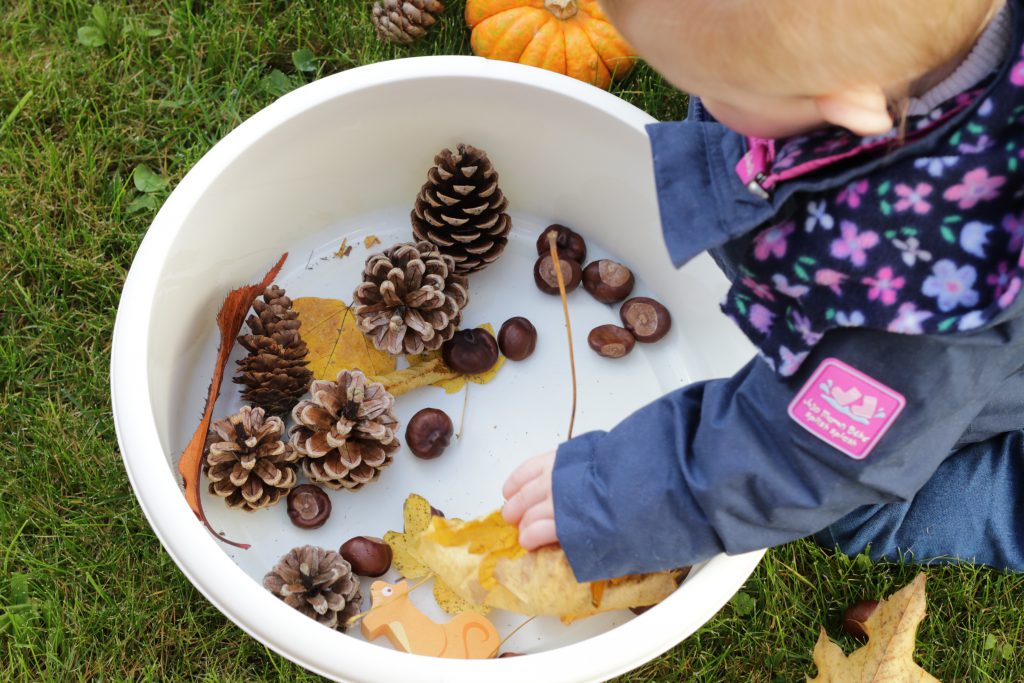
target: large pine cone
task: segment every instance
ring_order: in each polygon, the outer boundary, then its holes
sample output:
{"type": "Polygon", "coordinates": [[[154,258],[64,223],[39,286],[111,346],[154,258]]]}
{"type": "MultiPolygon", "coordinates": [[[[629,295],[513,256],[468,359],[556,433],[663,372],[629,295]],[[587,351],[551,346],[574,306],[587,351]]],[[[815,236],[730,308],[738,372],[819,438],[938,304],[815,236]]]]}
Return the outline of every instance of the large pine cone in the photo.
{"type": "Polygon", "coordinates": [[[289,605],[307,616],[328,627],[344,631],[349,620],[360,612],[362,599],[358,577],[352,572],[350,564],[337,552],[307,545],[292,550],[280,559],[277,565],[264,576],[263,586],[289,605]]]}
{"type": "Polygon", "coordinates": [[[428,241],[415,244],[399,243],[380,253],[373,254],[367,259],[363,274],[363,281],[354,292],[355,312],[360,330],[371,338],[376,348],[394,355],[417,354],[436,349],[453,336],[461,320],[461,311],[468,301],[467,278],[455,274],[453,258],[443,254],[428,241]]]}
{"type": "Polygon", "coordinates": [[[313,376],[306,367],[308,350],[299,333],[301,323],[291,301],[279,287],[271,284],[263,294],[263,300],[254,300],[253,307],[255,314],[246,319],[252,334],[238,336],[238,342],[250,352],[247,357],[237,361],[240,369],[233,382],[247,386],[242,393],[242,399],[263,408],[270,414],[285,414],[306,391],[313,376]]]}
{"type": "Polygon", "coordinates": [[[303,456],[302,467],[309,479],[335,490],[342,489],[356,490],[378,478],[382,469],[390,465],[400,444],[395,434],[399,422],[393,414],[394,398],[380,383],[367,381],[366,375],[357,370],[339,372],[336,382],[315,380],[310,387],[311,400],[303,400],[294,407],[292,414],[295,425],[291,429],[291,445],[303,456]]]}
{"type": "Polygon", "coordinates": [[[457,273],[465,275],[482,269],[498,258],[505,249],[512,222],[506,211],[509,203],[498,186],[498,176],[485,152],[465,144],[459,144],[456,152],[446,149],[439,153],[417,198],[411,217],[414,237],[419,240],[427,240],[438,246],[442,253],[453,256],[457,273]]]}
{"type": "Polygon", "coordinates": [[[402,44],[409,44],[425,35],[429,27],[436,23],[436,18],[444,9],[444,5],[437,0],[379,0],[372,7],[372,21],[379,37],[383,39],[402,44]]]}
{"type": "Polygon", "coordinates": [[[209,492],[224,499],[228,507],[253,511],[275,504],[293,488],[297,480],[298,456],[291,445],[282,440],[285,425],[279,417],[266,417],[263,409],[244,406],[239,413],[213,423],[207,441],[207,451],[203,460],[204,473],[210,481],[209,492]]]}

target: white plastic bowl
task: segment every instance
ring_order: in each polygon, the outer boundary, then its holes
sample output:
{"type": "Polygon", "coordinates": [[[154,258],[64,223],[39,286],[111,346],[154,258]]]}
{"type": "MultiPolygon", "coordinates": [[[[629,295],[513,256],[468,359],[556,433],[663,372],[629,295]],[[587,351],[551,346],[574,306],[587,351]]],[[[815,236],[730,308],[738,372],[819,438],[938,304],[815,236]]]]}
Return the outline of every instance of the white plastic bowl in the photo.
{"type": "MultiPolygon", "coordinates": [[[[585,334],[595,323],[615,321],[615,313],[580,293],[572,300],[581,400],[577,431],[610,426],[643,403],[687,382],[731,373],[750,356],[751,348],[716,309],[727,284],[709,259],[702,257],[678,272],[672,268],[662,243],[645,125],[651,117],[602,90],[532,67],[465,57],[429,57],[388,62],[351,70],[304,86],[256,114],[214,147],[182,180],[156,217],[133,262],[119,306],[113,341],[111,381],[115,423],[127,472],[148,520],[171,556],[198,589],[227,616],[259,641],[314,672],[351,683],[579,681],[605,680],[652,659],[695,631],[721,608],[752,572],[763,553],[717,557],[695,568],[681,588],[662,604],[633,620],[628,613],[586,619],[571,628],[537,624],[530,642],[510,641],[508,647],[528,656],[482,661],[461,661],[413,656],[323,628],[285,605],[262,588],[258,580],[287,548],[309,542],[335,547],[348,536],[400,527],[404,495],[416,490],[458,517],[485,513],[500,504],[499,484],[518,461],[564,438],[569,405],[560,307],[529,285],[534,239],[546,222],[568,223],[586,236],[594,255],[609,254],[635,268],[642,292],[656,296],[670,308],[675,324],[671,338],[615,362],[597,358],[586,347],[585,334]],[[435,152],[462,140],[487,150],[499,171],[515,226],[507,256],[475,278],[466,322],[498,324],[516,310],[534,320],[543,334],[537,357],[503,371],[492,385],[474,388],[466,436],[457,454],[426,463],[406,457],[361,493],[334,493],[336,514],[324,531],[300,533],[269,511],[244,516],[206,498],[210,519],[229,536],[255,543],[251,551],[236,551],[210,537],[185,503],[175,465],[201,410],[217,344],[215,315],[228,289],[258,280],[284,250],[293,253],[281,276],[290,294],[347,297],[365,257],[360,238],[373,233],[386,242],[408,238],[407,214],[435,152]],[[326,259],[346,236],[357,248],[349,259],[326,259]],[[339,280],[337,293],[317,289],[339,280]]],[[[457,415],[462,400],[425,389],[399,401],[406,418],[418,406],[443,401],[457,415]]],[[[215,418],[239,406],[235,385],[225,380],[215,418]]]]}

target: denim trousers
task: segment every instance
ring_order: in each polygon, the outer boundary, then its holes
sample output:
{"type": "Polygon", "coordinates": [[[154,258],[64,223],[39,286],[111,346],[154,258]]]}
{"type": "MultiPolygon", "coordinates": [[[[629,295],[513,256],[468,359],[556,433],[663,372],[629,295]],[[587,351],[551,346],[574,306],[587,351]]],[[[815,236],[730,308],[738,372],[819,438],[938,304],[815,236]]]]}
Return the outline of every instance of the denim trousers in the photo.
{"type": "Polygon", "coordinates": [[[812,537],[821,545],[852,556],[866,551],[873,560],[903,561],[915,564],[966,562],[1024,573],[1024,429],[999,435],[987,441],[966,446],[950,455],[911,501],[862,506],[812,537]]]}

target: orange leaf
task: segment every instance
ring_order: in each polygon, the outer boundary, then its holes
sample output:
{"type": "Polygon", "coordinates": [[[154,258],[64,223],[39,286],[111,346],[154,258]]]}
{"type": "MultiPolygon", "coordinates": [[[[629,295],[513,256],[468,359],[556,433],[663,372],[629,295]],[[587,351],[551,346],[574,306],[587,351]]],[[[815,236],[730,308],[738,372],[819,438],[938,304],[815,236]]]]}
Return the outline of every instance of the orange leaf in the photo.
{"type": "Polygon", "coordinates": [[[390,355],[375,348],[372,343],[358,328],[352,307],[340,300],[311,297],[293,299],[293,309],[298,313],[302,326],[302,336],[309,350],[309,368],[317,379],[334,381],[340,371],[358,369],[370,376],[380,376],[394,371],[397,362],[390,355]]]}
{"type": "Polygon", "coordinates": [[[178,468],[184,483],[186,501],[195,514],[218,540],[245,549],[251,546],[227,540],[213,530],[203,511],[199,490],[199,481],[206,440],[227,361],[242,324],[253,302],[274,280],[283,266],[288,255],[286,251],[258,285],[248,285],[232,290],[227,296],[216,318],[220,334],[220,344],[202,418],[180,458],[178,468]]]}

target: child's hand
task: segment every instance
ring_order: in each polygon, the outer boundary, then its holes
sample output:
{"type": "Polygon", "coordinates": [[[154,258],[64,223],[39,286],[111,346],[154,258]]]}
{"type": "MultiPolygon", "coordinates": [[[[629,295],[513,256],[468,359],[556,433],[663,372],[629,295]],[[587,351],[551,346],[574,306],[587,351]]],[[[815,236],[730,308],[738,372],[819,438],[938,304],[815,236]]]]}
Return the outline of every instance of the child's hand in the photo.
{"type": "Polygon", "coordinates": [[[531,550],[557,542],[552,492],[552,474],[555,458],[555,451],[525,461],[509,476],[503,487],[503,496],[507,500],[502,512],[507,523],[519,525],[519,541],[523,548],[531,550]]]}

